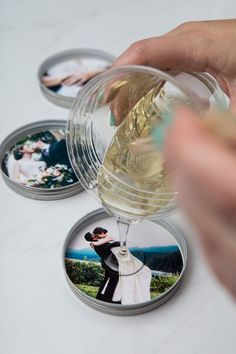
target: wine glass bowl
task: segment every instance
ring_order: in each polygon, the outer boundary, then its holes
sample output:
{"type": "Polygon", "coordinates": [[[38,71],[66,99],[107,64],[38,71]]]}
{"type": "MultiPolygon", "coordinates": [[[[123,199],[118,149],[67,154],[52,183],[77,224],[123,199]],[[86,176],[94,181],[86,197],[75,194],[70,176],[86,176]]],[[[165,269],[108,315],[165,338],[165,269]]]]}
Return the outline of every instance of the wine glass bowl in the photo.
{"type": "Polygon", "coordinates": [[[174,212],[177,206],[176,199],[177,192],[173,190],[167,174],[164,157],[161,149],[139,153],[132,150],[131,146],[137,139],[150,137],[153,127],[165,124],[165,113],[170,110],[176,105],[183,103],[189,105],[201,115],[201,111],[224,104],[224,96],[213,78],[206,74],[170,72],[166,73],[153,68],[138,66],[129,66],[108,70],[91,80],[78,94],[71,109],[67,130],[67,146],[72,165],[81,183],[87,191],[92,192],[108,212],[112,214],[117,219],[120,230],[120,241],[124,252],[126,245],[126,235],[128,231],[128,224],[140,221],[144,218],[158,218],[164,217],[174,212]]]}
{"type": "MultiPolygon", "coordinates": [[[[147,72],[147,68],[135,67],[110,70],[90,81],[77,97],[72,108],[69,121],[67,138],[69,154],[74,168],[85,190],[92,191],[109,211],[117,216],[121,216],[132,220],[160,213],[168,213],[173,210],[174,203],[167,206],[168,202],[175,196],[167,179],[162,152],[155,151],[150,154],[143,154],[137,158],[136,154],[129,151],[129,145],[139,136],[147,136],[157,116],[155,102],[149,98],[145,108],[150,118],[148,123],[143,127],[138,125],[136,118],[125,121],[132,108],[148,93],[152,90],[154,91],[164,83],[163,78],[155,72],[147,72]],[[110,159],[104,160],[109,145],[114,151],[110,159]],[[121,154],[118,148],[118,144],[122,144],[121,149],[121,154]]],[[[163,106],[166,103],[167,99],[162,99],[163,106]]],[[[158,96],[153,91],[151,96],[158,96]]]]}

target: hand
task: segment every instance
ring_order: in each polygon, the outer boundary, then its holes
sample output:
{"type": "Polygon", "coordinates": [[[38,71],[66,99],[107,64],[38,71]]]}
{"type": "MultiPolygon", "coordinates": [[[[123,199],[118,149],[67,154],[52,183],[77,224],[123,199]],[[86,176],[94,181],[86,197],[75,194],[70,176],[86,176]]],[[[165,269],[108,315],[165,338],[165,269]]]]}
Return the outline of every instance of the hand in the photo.
{"type": "Polygon", "coordinates": [[[145,65],[158,68],[164,70],[172,69],[188,71],[207,72],[214,76],[225,92],[231,99],[232,106],[236,108],[236,48],[235,44],[236,40],[236,20],[221,20],[217,21],[208,21],[184,23],[173,30],[162,36],[145,39],[134,43],[113,63],[112,67],[117,67],[123,65],[145,65]]]}
{"type": "Polygon", "coordinates": [[[121,79],[121,80],[116,82],[107,89],[105,90],[103,99],[103,103],[109,103],[111,111],[114,117],[116,127],[119,126],[123,119],[128,115],[130,111],[139,101],[142,97],[146,94],[154,87],[156,83],[152,82],[148,76],[144,74],[140,74],[133,77],[126,81],[121,79]]]}
{"type": "Polygon", "coordinates": [[[194,113],[184,108],[179,108],[176,113],[175,119],[169,129],[165,144],[165,152],[168,168],[173,181],[174,189],[178,191],[180,203],[183,207],[199,231],[199,235],[203,250],[211,267],[224,286],[236,297],[236,186],[235,182],[236,174],[236,155],[235,146],[227,146],[221,142],[205,129],[203,124],[194,113]]]}
{"type": "MultiPolygon", "coordinates": [[[[171,126],[166,140],[165,151],[168,168],[175,188],[179,193],[180,202],[200,232],[200,238],[203,249],[212,268],[217,276],[230,292],[236,297],[236,186],[235,182],[236,170],[236,154],[234,150],[220,142],[211,134],[205,130],[195,113],[182,108],[176,114],[176,118],[171,126]]],[[[171,69],[187,71],[207,72],[214,76],[226,94],[230,97],[232,110],[236,111],[236,48],[234,44],[236,40],[236,20],[193,22],[183,24],[163,36],[146,39],[135,43],[114,62],[113,67],[132,64],[146,65],[166,70],[171,69]]]]}

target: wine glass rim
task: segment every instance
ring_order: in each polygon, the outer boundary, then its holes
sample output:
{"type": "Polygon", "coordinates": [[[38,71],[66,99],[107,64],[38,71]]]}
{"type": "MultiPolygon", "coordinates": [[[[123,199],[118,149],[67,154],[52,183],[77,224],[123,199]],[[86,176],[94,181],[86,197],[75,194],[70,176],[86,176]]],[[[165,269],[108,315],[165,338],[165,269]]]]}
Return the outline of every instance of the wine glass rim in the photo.
{"type": "MultiPolygon", "coordinates": [[[[200,106],[192,94],[188,92],[184,84],[183,84],[168,73],[183,73],[184,71],[173,70],[163,71],[160,69],[148,66],[142,65],[136,65],[130,64],[132,65],[124,65],[106,70],[105,72],[101,73],[89,81],[86,85],[85,89],[90,90],[90,88],[94,86],[97,82],[99,82],[102,77],[107,77],[107,80],[110,79],[118,73],[125,74],[133,73],[137,72],[147,74],[152,74],[159,79],[171,82],[173,84],[183,92],[190,100],[190,101],[197,110],[201,107],[200,106]],[[110,76],[109,78],[106,76],[110,76]]],[[[192,75],[196,73],[186,71],[184,72],[192,75]]]]}

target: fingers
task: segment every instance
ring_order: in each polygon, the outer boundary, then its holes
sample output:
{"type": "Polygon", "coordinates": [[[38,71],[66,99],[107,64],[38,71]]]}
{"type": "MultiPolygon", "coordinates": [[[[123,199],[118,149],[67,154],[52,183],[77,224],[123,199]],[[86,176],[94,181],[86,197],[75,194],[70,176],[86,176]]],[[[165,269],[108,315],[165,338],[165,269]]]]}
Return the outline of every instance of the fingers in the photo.
{"type": "Polygon", "coordinates": [[[119,93],[120,89],[126,85],[127,83],[127,81],[125,80],[118,80],[108,87],[104,89],[102,102],[106,104],[107,103],[111,102],[116,98],[119,93]]]}
{"type": "Polygon", "coordinates": [[[165,36],[149,38],[134,43],[113,63],[112,67],[117,67],[123,65],[145,65],[159,68],[165,70],[170,68],[179,70],[183,69],[188,70],[204,71],[205,67],[207,66],[208,60],[207,56],[208,42],[206,37],[196,37],[195,33],[186,31],[186,32],[175,34],[169,34],[165,36]]]}
{"type": "Polygon", "coordinates": [[[153,81],[148,75],[142,74],[137,74],[128,77],[117,81],[106,89],[105,88],[102,103],[110,103],[110,109],[113,114],[115,121],[117,127],[129,113],[136,104],[155,86],[155,80],[153,81]]]}
{"type": "Polygon", "coordinates": [[[176,116],[168,134],[166,139],[165,150],[168,166],[175,188],[178,192],[180,202],[198,230],[202,246],[209,262],[218,279],[230,290],[232,294],[236,297],[236,280],[235,276],[236,268],[236,190],[235,186],[236,168],[236,161],[235,152],[230,150],[216,140],[209,132],[204,129],[204,125],[199,121],[197,115],[185,108],[181,108],[176,112],[176,116]]]}
{"type": "Polygon", "coordinates": [[[230,81],[229,91],[230,97],[230,109],[232,112],[236,114],[236,78],[230,81]]]}
{"type": "Polygon", "coordinates": [[[236,158],[235,151],[222,144],[215,136],[207,131],[197,115],[185,108],[181,108],[176,112],[176,116],[167,136],[165,147],[165,152],[169,171],[175,183],[175,176],[181,174],[192,181],[197,192],[205,202],[210,203],[212,207],[228,217],[236,220],[236,186],[235,182],[236,174],[236,158]]]}
{"type": "Polygon", "coordinates": [[[236,265],[235,261],[236,257],[236,228],[235,224],[231,223],[224,219],[220,213],[218,213],[202,200],[197,191],[194,187],[194,183],[187,178],[179,176],[178,183],[180,202],[184,207],[187,213],[199,232],[200,242],[209,264],[222,284],[227,287],[230,292],[236,297],[236,280],[235,275],[236,269],[236,265]]]}
{"type": "Polygon", "coordinates": [[[231,20],[200,21],[184,23],[162,36],[145,39],[134,43],[113,63],[112,67],[116,67],[124,65],[145,65],[162,69],[163,70],[171,69],[173,70],[188,71],[207,72],[216,78],[224,92],[231,98],[231,109],[236,110],[236,86],[235,61],[236,53],[235,46],[231,45],[235,42],[236,34],[235,29],[236,19],[231,20]]]}

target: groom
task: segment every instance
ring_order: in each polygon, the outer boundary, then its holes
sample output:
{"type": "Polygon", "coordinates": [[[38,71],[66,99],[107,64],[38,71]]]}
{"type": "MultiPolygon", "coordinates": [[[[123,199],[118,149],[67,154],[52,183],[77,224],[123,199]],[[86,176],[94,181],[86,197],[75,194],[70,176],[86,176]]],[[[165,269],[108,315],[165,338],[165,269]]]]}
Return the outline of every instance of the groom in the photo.
{"type": "Polygon", "coordinates": [[[35,148],[40,150],[42,155],[42,160],[46,163],[48,167],[53,166],[57,164],[64,164],[68,166],[70,166],[69,156],[68,158],[66,143],[65,139],[61,139],[50,144],[45,143],[44,141],[40,140],[34,143],[35,148]]]}
{"type": "Polygon", "coordinates": [[[119,302],[115,302],[112,300],[115,289],[119,280],[119,273],[111,269],[104,261],[104,257],[109,258],[113,258],[114,263],[118,264],[117,260],[111,250],[112,247],[116,247],[120,246],[120,242],[114,242],[110,236],[109,237],[108,232],[105,228],[98,227],[93,230],[93,233],[87,232],[84,236],[86,240],[90,242],[90,245],[101,258],[101,265],[105,272],[104,278],[99,288],[96,298],[100,300],[105,302],[116,303],[121,303],[119,302]]]}
{"type": "Polygon", "coordinates": [[[40,150],[42,155],[41,159],[46,163],[47,167],[55,166],[57,164],[62,164],[67,166],[67,167],[72,169],[72,177],[74,182],[78,181],[75,175],[70,163],[69,157],[67,151],[66,141],[65,139],[61,139],[50,144],[48,144],[40,140],[34,143],[34,148],[40,150]]]}

